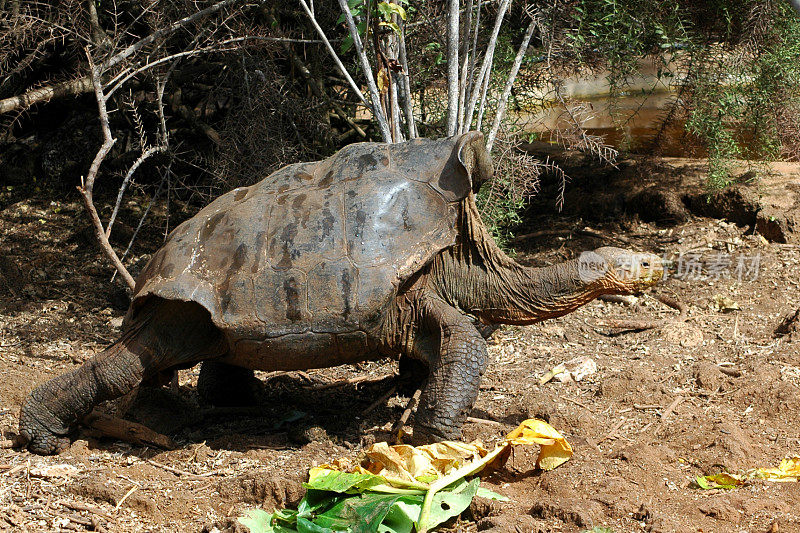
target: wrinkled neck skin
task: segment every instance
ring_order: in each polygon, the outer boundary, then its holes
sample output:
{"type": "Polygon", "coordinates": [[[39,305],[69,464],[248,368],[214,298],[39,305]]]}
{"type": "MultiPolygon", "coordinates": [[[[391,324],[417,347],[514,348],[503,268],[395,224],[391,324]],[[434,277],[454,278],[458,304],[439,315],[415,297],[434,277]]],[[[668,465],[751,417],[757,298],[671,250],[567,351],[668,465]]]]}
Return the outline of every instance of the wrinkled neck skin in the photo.
{"type": "Polygon", "coordinates": [[[447,302],[487,324],[530,324],[567,314],[603,294],[614,292],[610,286],[601,280],[588,283],[581,281],[578,270],[578,259],[542,268],[526,267],[517,263],[500,250],[483,225],[471,194],[462,204],[460,242],[437,256],[432,263],[428,275],[428,286],[447,302]]]}

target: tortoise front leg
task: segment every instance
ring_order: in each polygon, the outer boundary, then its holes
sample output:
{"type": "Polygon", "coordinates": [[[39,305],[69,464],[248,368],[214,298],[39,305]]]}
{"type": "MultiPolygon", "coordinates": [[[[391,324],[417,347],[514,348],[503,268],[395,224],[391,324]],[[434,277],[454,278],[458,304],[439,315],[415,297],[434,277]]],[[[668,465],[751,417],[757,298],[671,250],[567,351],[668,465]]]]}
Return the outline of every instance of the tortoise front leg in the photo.
{"type": "Polygon", "coordinates": [[[20,435],[28,441],[28,447],[33,453],[46,454],[58,453],[69,447],[69,431],[99,403],[122,396],[156,373],[178,366],[188,366],[201,360],[222,355],[228,350],[223,335],[211,322],[208,312],[197,304],[153,299],[138,313],[117,342],[76,369],[53,379],[37,387],[26,399],[20,413],[20,435]]]}
{"type": "Polygon", "coordinates": [[[488,363],[488,354],[485,340],[468,318],[438,297],[423,297],[418,337],[414,343],[414,356],[427,360],[429,367],[429,376],[416,413],[413,438],[415,444],[460,438],[462,427],[478,396],[481,378],[488,363]]]}

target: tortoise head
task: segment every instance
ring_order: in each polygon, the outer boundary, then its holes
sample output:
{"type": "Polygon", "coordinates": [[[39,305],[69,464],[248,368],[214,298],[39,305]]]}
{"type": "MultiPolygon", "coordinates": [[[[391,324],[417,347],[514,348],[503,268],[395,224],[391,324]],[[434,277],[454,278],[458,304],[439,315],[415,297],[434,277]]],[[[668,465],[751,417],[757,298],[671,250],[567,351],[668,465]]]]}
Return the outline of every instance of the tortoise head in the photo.
{"type": "Polygon", "coordinates": [[[579,276],[583,282],[597,282],[605,294],[636,294],[657,283],[664,277],[664,267],[662,258],[654,254],[638,252],[614,247],[603,247],[589,252],[584,252],[579,259],[579,276]]]}
{"type": "Polygon", "coordinates": [[[484,137],[481,132],[471,131],[456,138],[457,139],[454,153],[458,161],[463,169],[469,177],[472,191],[477,193],[480,187],[483,183],[491,178],[494,172],[494,168],[491,156],[486,149],[484,137]]]}

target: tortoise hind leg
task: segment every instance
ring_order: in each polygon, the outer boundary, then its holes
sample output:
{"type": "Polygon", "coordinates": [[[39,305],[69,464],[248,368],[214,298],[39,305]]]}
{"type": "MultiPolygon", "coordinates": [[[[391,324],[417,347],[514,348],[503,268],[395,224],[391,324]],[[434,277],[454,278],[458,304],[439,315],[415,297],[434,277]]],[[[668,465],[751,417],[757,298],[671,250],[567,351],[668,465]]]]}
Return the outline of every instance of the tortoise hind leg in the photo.
{"type": "Polygon", "coordinates": [[[202,362],[197,384],[197,392],[202,400],[212,405],[223,407],[253,405],[257,404],[258,392],[262,385],[261,381],[255,377],[253,370],[212,360],[202,362]]]}
{"type": "Polygon", "coordinates": [[[20,433],[28,442],[28,448],[33,452],[41,454],[58,453],[68,447],[70,430],[99,403],[120,397],[159,372],[173,367],[190,365],[204,359],[222,356],[227,352],[227,344],[222,333],[212,324],[208,312],[198,304],[151,298],[128,324],[119,340],[75,370],[61,375],[37,387],[26,399],[20,412],[20,433]]]}

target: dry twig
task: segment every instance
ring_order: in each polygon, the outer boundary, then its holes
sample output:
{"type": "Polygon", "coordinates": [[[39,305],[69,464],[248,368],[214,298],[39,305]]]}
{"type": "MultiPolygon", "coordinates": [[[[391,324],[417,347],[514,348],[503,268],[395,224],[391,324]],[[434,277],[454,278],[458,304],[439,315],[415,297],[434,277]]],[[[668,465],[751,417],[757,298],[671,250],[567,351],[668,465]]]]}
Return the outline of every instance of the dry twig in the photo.
{"type": "Polygon", "coordinates": [[[202,474],[196,474],[172,467],[152,460],[147,460],[147,463],[182,477],[192,480],[202,480],[207,481],[209,476],[217,475],[217,472],[209,472],[202,474]]]}
{"type": "Polygon", "coordinates": [[[468,416],[467,418],[467,422],[483,425],[495,427],[503,427],[504,425],[503,423],[493,420],[486,419],[468,416]]]}
{"type": "Polygon", "coordinates": [[[395,393],[397,389],[397,385],[395,384],[383,395],[376,400],[366,408],[365,408],[361,415],[364,416],[368,414],[378,407],[383,404],[395,393]]]}
{"type": "Polygon", "coordinates": [[[395,441],[396,443],[400,441],[402,428],[404,427],[417,404],[422,393],[422,388],[418,388],[409,401],[403,413],[391,430],[391,434],[395,436],[395,441]]]}
{"type": "Polygon", "coordinates": [[[352,384],[373,383],[381,382],[387,379],[396,377],[396,375],[392,373],[386,374],[377,377],[367,376],[358,376],[333,382],[317,385],[304,387],[308,390],[318,391],[352,384]]]}
{"type": "Polygon", "coordinates": [[[93,411],[81,421],[95,431],[101,436],[107,436],[142,446],[154,446],[164,449],[173,449],[177,446],[170,437],[156,432],[149,428],[140,424],[93,411]]]}
{"type": "Polygon", "coordinates": [[[679,404],[683,402],[686,399],[682,396],[678,396],[665,410],[661,415],[662,423],[666,422],[666,421],[672,414],[679,404]]]}

